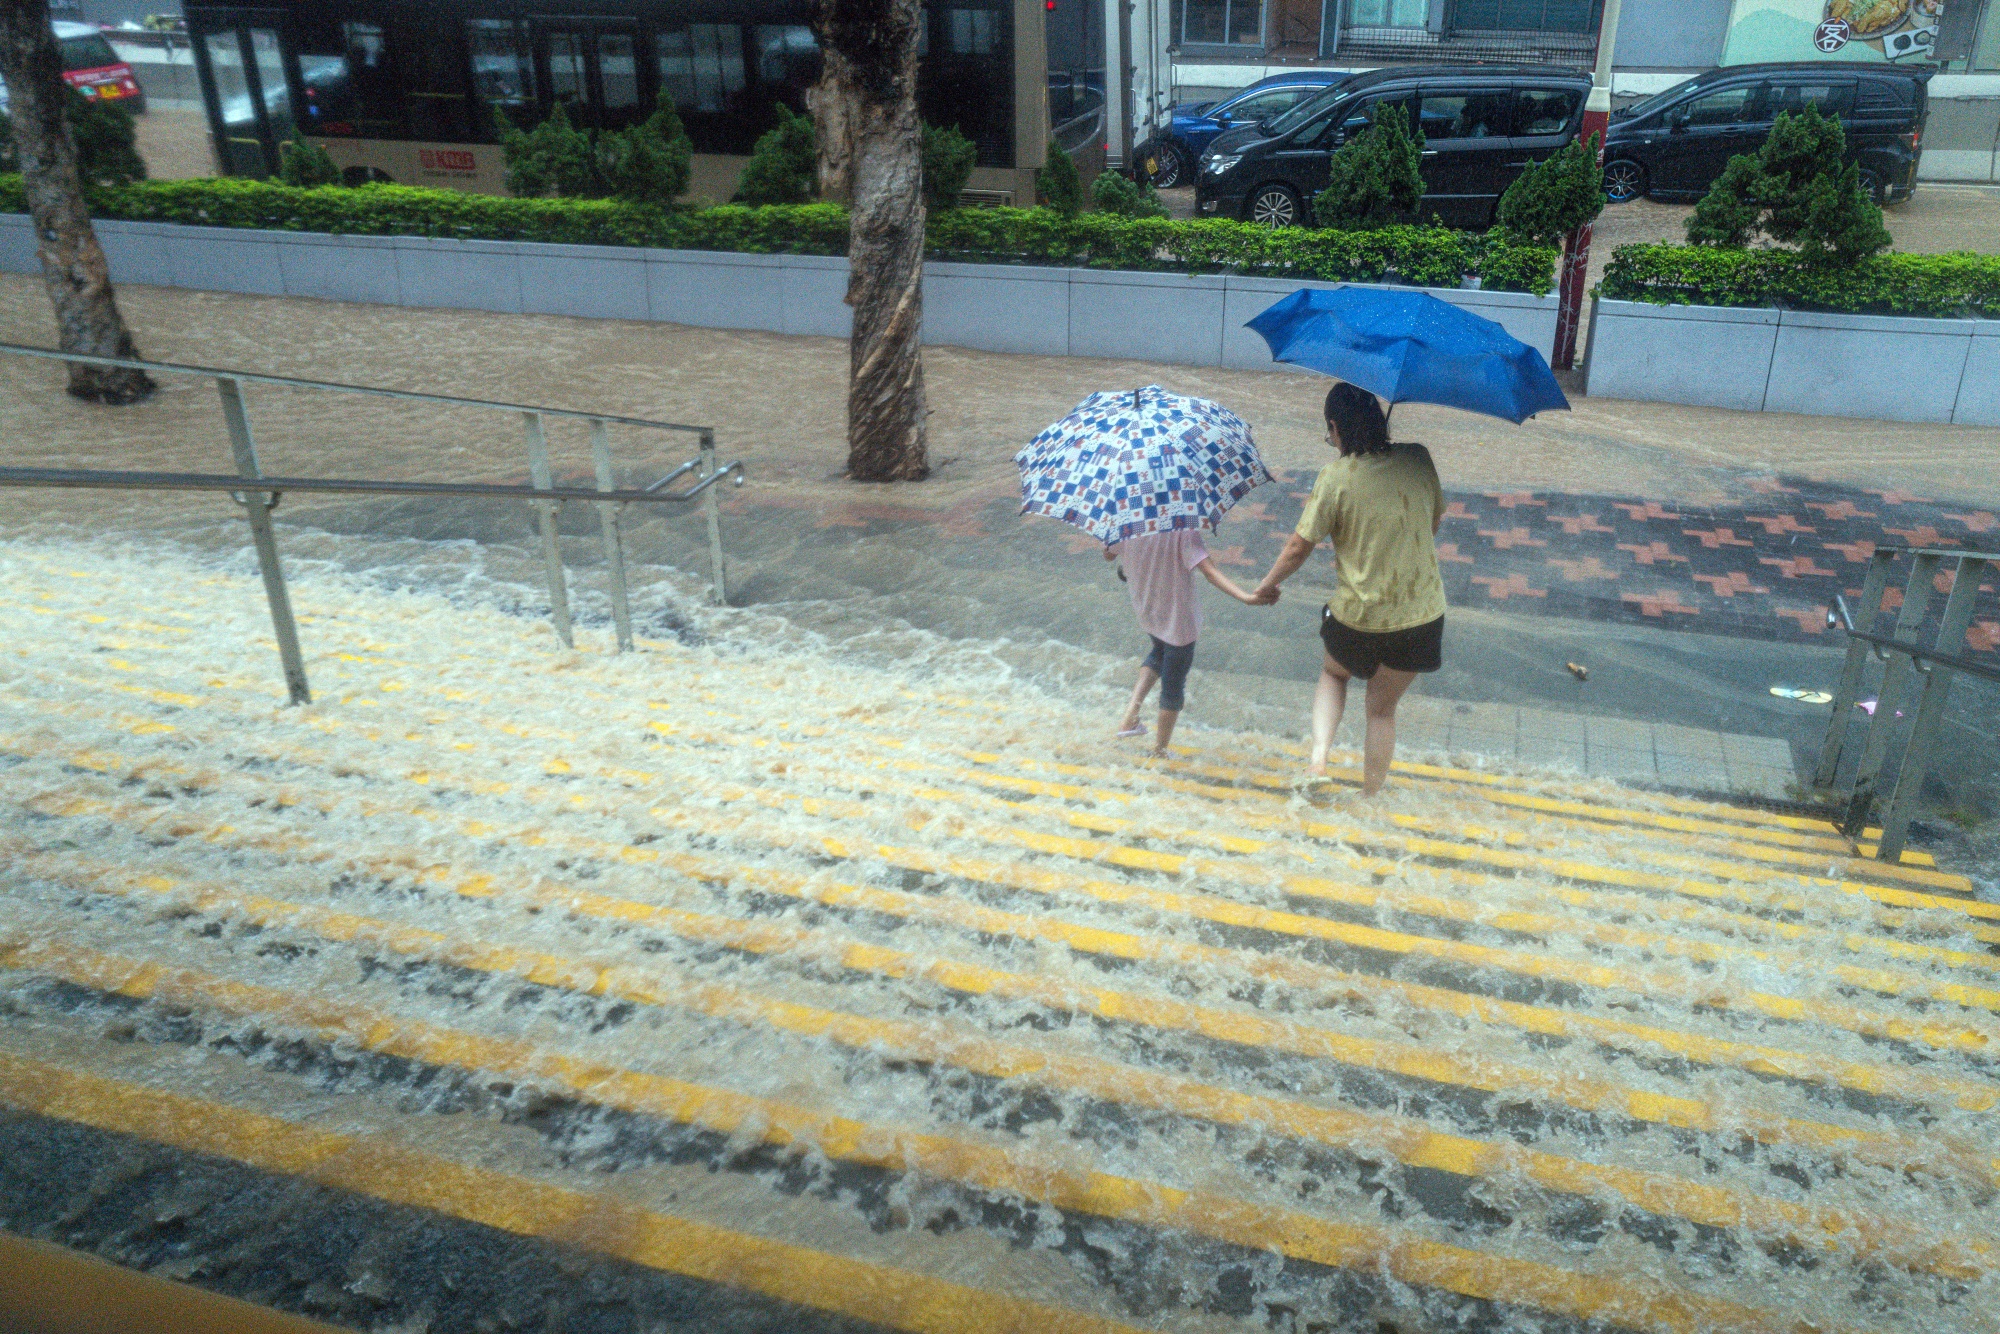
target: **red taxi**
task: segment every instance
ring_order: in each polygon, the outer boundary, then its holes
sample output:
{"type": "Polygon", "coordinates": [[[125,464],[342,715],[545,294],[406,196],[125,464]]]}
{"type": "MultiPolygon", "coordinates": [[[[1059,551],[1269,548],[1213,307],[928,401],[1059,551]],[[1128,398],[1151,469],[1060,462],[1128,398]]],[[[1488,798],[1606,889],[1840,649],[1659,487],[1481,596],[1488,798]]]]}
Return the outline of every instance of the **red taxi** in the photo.
{"type": "Polygon", "coordinates": [[[55,22],[53,26],[62,57],[65,82],[88,98],[121,104],[134,113],[143,113],[146,106],[145,95],[130,66],[120,59],[101,31],[92,25],[69,22],[55,22]]]}

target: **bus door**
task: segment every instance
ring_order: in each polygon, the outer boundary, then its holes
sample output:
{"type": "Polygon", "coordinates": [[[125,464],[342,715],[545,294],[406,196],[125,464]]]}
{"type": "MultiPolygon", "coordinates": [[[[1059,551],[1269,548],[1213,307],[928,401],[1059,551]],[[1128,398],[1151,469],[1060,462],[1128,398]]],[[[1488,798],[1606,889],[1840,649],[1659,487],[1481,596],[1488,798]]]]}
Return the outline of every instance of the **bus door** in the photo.
{"type": "Polygon", "coordinates": [[[571,121],[581,127],[619,130],[645,119],[654,105],[653,73],[640,62],[636,25],[618,20],[549,18],[534,20],[535,61],[549,102],[563,104],[571,121]]]}
{"type": "Polygon", "coordinates": [[[280,146],[292,138],[295,125],[285,37],[276,14],[235,11],[230,21],[201,23],[193,38],[194,52],[220,163],[225,174],[260,178],[278,174],[280,146]]]}

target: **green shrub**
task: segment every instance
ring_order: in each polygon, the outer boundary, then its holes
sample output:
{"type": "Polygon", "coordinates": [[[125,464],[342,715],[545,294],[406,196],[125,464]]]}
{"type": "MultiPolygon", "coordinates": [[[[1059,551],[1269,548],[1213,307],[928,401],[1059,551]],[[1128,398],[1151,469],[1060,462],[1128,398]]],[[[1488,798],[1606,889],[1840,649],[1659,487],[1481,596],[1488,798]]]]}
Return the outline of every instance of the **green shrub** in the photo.
{"type": "Polygon", "coordinates": [[[817,196],[817,139],[812,118],[793,113],[787,106],[777,104],[778,123],[758,139],[740,180],[735,200],[752,206],[808,203],[817,196]]]}
{"type": "Polygon", "coordinates": [[[1593,135],[1584,140],[1575,140],[1542,162],[1531,165],[1508,188],[1498,204],[1498,221],[1510,234],[1538,245],[1560,245],[1571,232],[1598,217],[1606,200],[1599,160],[1601,136],[1593,135]]]}
{"type": "Polygon", "coordinates": [[[1073,218],[1083,210],[1083,185],[1074,162],[1067,153],[1052,141],[1047,145],[1045,165],[1036,171],[1036,186],[1039,201],[1059,215],[1073,218]]]}
{"type": "Polygon", "coordinates": [[[1704,246],[1743,247],[1759,234],[1812,258],[1848,260],[1886,250],[1892,241],[1883,224],[1881,210],[1860,186],[1858,165],[1845,162],[1845,135],[1839,119],[1824,117],[1809,103],[1801,113],[1781,113],[1757,154],[1733,156],[1685,225],[1689,242],[1704,246]]]}
{"type": "MultiPolygon", "coordinates": [[[[147,169],[136,148],[136,125],[130,112],[120,105],[96,101],[66,87],[64,113],[77,149],[79,170],[86,184],[122,184],[147,179],[147,169]]],[[[0,172],[12,173],[19,169],[10,119],[0,113],[0,172]]]]}
{"type": "Polygon", "coordinates": [[[1965,253],[1938,255],[1883,254],[1860,256],[1838,266],[1796,251],[1677,245],[1632,245],[1617,248],[1596,294],[1604,298],[1655,303],[1727,306],[1772,306],[1848,313],[2000,318],[2000,257],[1965,253]]]}
{"type": "Polygon", "coordinates": [[[340,184],[343,178],[340,171],[324,148],[310,142],[295,128],[291,139],[280,146],[281,166],[279,178],[286,185],[304,188],[340,184]]]}
{"type": "Polygon", "coordinates": [[[520,198],[538,198],[552,194],[563,197],[586,198],[596,194],[592,144],[587,134],[573,126],[562,103],[556,102],[547,118],[529,132],[515,127],[501,110],[494,111],[506,166],[506,186],[511,194],[520,198]]]}
{"type": "Polygon", "coordinates": [[[1092,185],[1093,204],[1097,211],[1121,217],[1137,218],[1166,216],[1166,211],[1150,181],[1140,185],[1119,172],[1107,170],[1099,173],[1092,185]]]}
{"type": "Polygon", "coordinates": [[[1419,173],[1425,140],[1420,128],[1412,135],[1406,113],[1401,105],[1379,104],[1369,125],[1330,157],[1328,185],[1314,199],[1314,213],[1321,226],[1351,231],[1389,226],[1415,213],[1426,189],[1419,173]]]}
{"type": "MultiPolygon", "coordinates": [[[[848,214],[835,204],[673,209],[654,203],[606,199],[511,198],[391,185],[305,189],[236,177],[97,187],[90,194],[96,217],[210,226],[358,235],[401,235],[778,254],[841,255],[848,249],[848,214]]],[[[1556,251],[1437,227],[1401,226],[1354,232],[1297,228],[1275,229],[1232,220],[1128,218],[1102,212],[1065,216],[1047,208],[945,210],[928,217],[927,252],[936,259],[1343,281],[1397,281],[1449,288],[1478,273],[1487,288],[1546,293],[1553,284],[1556,251]]],[[[0,212],[26,212],[19,177],[0,176],[0,212]]]]}
{"type": "Polygon", "coordinates": [[[926,124],[923,129],[922,158],[921,168],[926,209],[933,213],[955,209],[976,164],[977,146],[954,125],[936,126],[926,124]]]}
{"type": "Polygon", "coordinates": [[[693,147],[674,108],[663,101],[649,119],[624,131],[603,133],[598,140],[596,162],[604,194],[614,199],[670,205],[687,190],[691,174],[693,147]]]}

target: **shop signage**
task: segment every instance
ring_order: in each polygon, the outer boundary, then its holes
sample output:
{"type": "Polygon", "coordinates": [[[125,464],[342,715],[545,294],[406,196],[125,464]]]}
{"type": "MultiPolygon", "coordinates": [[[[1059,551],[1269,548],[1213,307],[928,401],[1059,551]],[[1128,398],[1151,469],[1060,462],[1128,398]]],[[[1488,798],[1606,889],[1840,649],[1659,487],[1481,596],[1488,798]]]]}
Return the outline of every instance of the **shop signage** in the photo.
{"type": "Polygon", "coordinates": [[[1722,64],[1821,59],[1855,61],[1930,61],[1945,3],[1977,3],[1973,0],[1734,0],[1722,64]]]}

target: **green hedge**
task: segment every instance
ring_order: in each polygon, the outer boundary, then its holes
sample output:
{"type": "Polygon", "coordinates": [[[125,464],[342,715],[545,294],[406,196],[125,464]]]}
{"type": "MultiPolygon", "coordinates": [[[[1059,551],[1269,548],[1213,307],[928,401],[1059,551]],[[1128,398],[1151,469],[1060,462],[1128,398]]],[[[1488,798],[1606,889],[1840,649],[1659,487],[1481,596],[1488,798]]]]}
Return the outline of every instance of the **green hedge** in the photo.
{"type": "Polygon", "coordinates": [[[1603,298],[1663,304],[1777,307],[1845,313],[2000,318],[2000,257],[1962,253],[1942,255],[1881,254],[1832,264],[1785,250],[1746,250],[1690,245],[1647,244],[1618,247],[1596,292],[1603,298]]]}
{"type": "MultiPolygon", "coordinates": [[[[336,234],[397,235],[805,255],[843,255],[849,238],[846,213],[835,205],[670,209],[612,200],[518,199],[388,185],[304,189],[240,178],[136,183],[92,191],[92,212],[99,218],[336,234]]],[[[1393,281],[1455,288],[1466,275],[1480,275],[1488,288],[1546,294],[1553,285],[1557,251],[1434,227],[1396,227],[1364,232],[1267,228],[1235,221],[1119,217],[1094,212],[1066,218],[1046,209],[971,209],[932,214],[928,228],[929,253],[935,259],[1194,273],[1235,273],[1330,280],[1393,281]]],[[[25,212],[18,177],[0,178],[0,212],[25,212]]]]}

